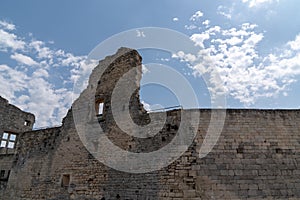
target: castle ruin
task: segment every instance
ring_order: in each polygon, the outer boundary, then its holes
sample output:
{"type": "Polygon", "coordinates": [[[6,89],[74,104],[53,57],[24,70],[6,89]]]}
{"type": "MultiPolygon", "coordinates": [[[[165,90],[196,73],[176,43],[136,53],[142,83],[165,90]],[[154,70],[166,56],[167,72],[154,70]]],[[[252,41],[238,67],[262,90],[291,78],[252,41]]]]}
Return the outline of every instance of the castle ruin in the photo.
{"type": "MultiPolygon", "coordinates": [[[[87,92],[91,88],[96,88],[95,99],[94,103],[96,115],[92,114],[90,123],[99,123],[110,140],[116,145],[127,151],[138,152],[149,152],[154,151],[168,144],[177,133],[180,126],[181,109],[168,111],[164,125],[157,135],[149,138],[138,138],[128,135],[119,129],[113,118],[110,99],[112,94],[112,90],[121,76],[130,70],[134,68],[134,75],[131,80],[139,89],[142,59],[136,50],[122,48],[115,54],[101,61],[91,74],[89,84],[86,89],[74,103],[64,119],[60,127],[32,130],[35,120],[34,115],[20,110],[1,97],[0,100],[0,200],[29,200],[33,199],[62,200],[68,199],[81,200],[151,200],[162,199],[167,200],[232,199],[300,199],[300,110],[262,110],[230,109],[226,110],[226,119],[222,133],[212,151],[205,158],[199,158],[199,150],[207,132],[212,110],[208,109],[200,109],[200,123],[193,143],[183,155],[168,166],[156,171],[145,173],[127,173],[110,168],[98,161],[84,146],[77,132],[72,113],[75,103],[88,100],[87,92]],[[108,65],[106,70],[99,78],[99,71],[103,65],[108,65]]],[[[146,125],[152,120],[144,109],[139,99],[139,90],[131,96],[129,106],[130,114],[134,122],[139,125],[146,125]]]]}

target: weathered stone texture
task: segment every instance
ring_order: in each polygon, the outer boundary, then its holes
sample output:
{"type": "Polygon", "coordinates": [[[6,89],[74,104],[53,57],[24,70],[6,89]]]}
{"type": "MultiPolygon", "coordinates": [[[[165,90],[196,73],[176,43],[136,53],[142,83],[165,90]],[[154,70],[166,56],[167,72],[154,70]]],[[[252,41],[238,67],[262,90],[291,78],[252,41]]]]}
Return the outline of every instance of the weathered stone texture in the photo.
{"type": "Polygon", "coordinates": [[[8,179],[11,171],[11,169],[15,160],[16,149],[17,143],[19,139],[19,134],[23,132],[32,130],[33,125],[35,121],[35,118],[33,114],[24,112],[15,106],[8,103],[8,101],[0,96],[0,142],[1,146],[0,147],[0,171],[2,176],[0,176],[0,190],[6,188],[8,179]],[[12,142],[14,148],[7,148],[9,142],[12,142]],[[14,141],[10,141],[10,134],[15,136],[14,141]]]}
{"type": "Polygon", "coordinates": [[[20,109],[15,106],[8,103],[8,101],[0,96],[0,133],[4,132],[5,131],[7,132],[18,133],[32,130],[33,125],[35,121],[35,118],[33,114],[21,111],[20,109]],[[29,123],[25,125],[25,121],[27,121],[26,124],[27,122],[29,123]]]}
{"type": "MultiPolygon", "coordinates": [[[[62,199],[86,199],[90,200],[99,199],[127,199],[140,200],[163,199],[170,200],[189,199],[193,200],[204,199],[300,199],[300,110],[247,110],[243,109],[227,110],[227,115],[223,131],[217,143],[211,152],[205,158],[199,159],[199,151],[210,122],[212,110],[191,110],[186,112],[200,112],[200,122],[196,138],[193,143],[183,155],[170,165],[158,171],[142,174],[133,174],[117,171],[106,166],[98,161],[86,150],[77,133],[73,119],[72,110],[69,111],[61,127],[28,132],[20,133],[17,148],[17,155],[12,163],[10,177],[5,188],[0,189],[0,199],[47,199],[51,200],[62,199]],[[70,177],[67,187],[63,183],[63,179],[70,177]]],[[[162,130],[154,138],[140,139],[125,134],[115,125],[110,109],[110,99],[113,86],[121,75],[129,70],[136,68],[136,74],[131,81],[139,86],[141,67],[141,59],[137,52],[133,50],[121,49],[117,55],[112,56],[101,62],[91,75],[88,89],[83,92],[77,101],[88,100],[87,90],[91,87],[96,87],[95,101],[104,100],[105,108],[100,124],[106,130],[109,137],[114,143],[124,149],[135,152],[148,152],[156,150],[169,143],[177,132],[180,125],[180,117],[184,111],[176,110],[167,112],[167,120],[162,130]],[[110,65],[102,77],[97,76],[102,65],[110,65]],[[96,81],[98,85],[91,85],[96,81]],[[120,58],[115,60],[121,54],[120,58]]],[[[130,104],[131,114],[137,124],[147,124],[151,120],[146,112],[141,108],[138,91],[132,95],[130,104]]],[[[0,165],[6,159],[13,159],[7,156],[0,157],[0,165]]]]}

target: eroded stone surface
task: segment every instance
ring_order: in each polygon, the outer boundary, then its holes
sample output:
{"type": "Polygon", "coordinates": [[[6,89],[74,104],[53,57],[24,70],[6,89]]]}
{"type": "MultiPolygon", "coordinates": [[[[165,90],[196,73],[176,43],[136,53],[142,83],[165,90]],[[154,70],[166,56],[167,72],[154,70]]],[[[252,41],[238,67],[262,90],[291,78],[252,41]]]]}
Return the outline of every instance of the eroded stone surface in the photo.
{"type": "MultiPolygon", "coordinates": [[[[2,107],[9,110],[7,101],[1,99],[1,127],[4,132],[3,124],[19,133],[17,144],[17,154],[9,155],[0,155],[0,171],[6,163],[10,163],[10,178],[6,181],[1,181],[0,199],[86,199],[90,200],[99,199],[132,199],[136,200],[145,199],[234,199],[300,199],[300,110],[228,110],[224,128],[220,137],[213,150],[205,158],[199,159],[199,151],[210,122],[211,110],[192,110],[188,112],[200,112],[200,122],[196,138],[193,143],[183,155],[169,166],[154,172],[142,174],[133,174],[117,171],[106,166],[95,159],[93,155],[86,150],[77,133],[71,109],[64,119],[61,127],[33,131],[29,131],[32,127],[21,127],[21,122],[26,116],[34,123],[34,118],[31,114],[21,112],[14,107],[18,114],[12,112],[2,111],[2,107]]],[[[134,152],[150,152],[158,149],[169,143],[177,132],[180,125],[181,110],[175,110],[167,112],[167,120],[162,130],[154,138],[140,139],[127,135],[118,128],[114,122],[110,109],[110,102],[111,92],[116,81],[126,72],[131,69],[136,69],[136,74],[131,81],[139,87],[141,72],[141,58],[135,50],[121,49],[116,55],[108,57],[99,63],[91,75],[89,85],[76,102],[89,100],[88,91],[91,87],[96,87],[95,102],[104,100],[105,108],[100,123],[110,139],[117,145],[126,150],[134,152]],[[100,68],[109,65],[108,69],[102,77],[98,76],[100,68]],[[98,85],[92,85],[96,81],[98,85]]],[[[130,103],[131,115],[136,123],[141,125],[149,123],[151,119],[142,107],[139,101],[138,91],[132,95],[130,103]]],[[[91,123],[98,123],[97,118],[93,114],[91,123]]]]}
{"type": "Polygon", "coordinates": [[[7,187],[7,182],[9,177],[17,155],[16,156],[17,150],[16,152],[18,142],[20,138],[19,137],[21,133],[32,130],[33,125],[35,121],[35,118],[33,114],[21,111],[20,109],[15,106],[8,103],[8,101],[0,96],[0,191],[7,187]]]}

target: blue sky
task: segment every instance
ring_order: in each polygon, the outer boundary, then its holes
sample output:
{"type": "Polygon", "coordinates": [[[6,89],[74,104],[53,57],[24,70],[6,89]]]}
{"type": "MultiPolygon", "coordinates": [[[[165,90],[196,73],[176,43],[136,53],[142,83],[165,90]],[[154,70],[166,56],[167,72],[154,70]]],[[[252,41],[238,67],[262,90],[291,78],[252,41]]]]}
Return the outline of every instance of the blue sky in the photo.
{"type": "MultiPolygon", "coordinates": [[[[209,0],[205,1],[187,0],[163,0],[158,2],[152,1],[131,0],[119,1],[113,0],[69,1],[40,1],[36,0],[20,1],[0,1],[0,95],[19,107],[36,115],[37,120],[36,127],[59,125],[72,103],[73,93],[73,83],[81,73],[89,73],[94,66],[85,64],[85,60],[90,51],[101,42],[113,35],[131,29],[145,27],[159,27],[172,29],[187,35],[201,50],[195,56],[182,51],[172,55],[167,53],[151,50],[140,50],[144,63],[156,62],[171,66],[180,72],[189,80],[197,94],[201,107],[210,107],[209,91],[206,87],[201,77],[205,70],[197,61],[200,55],[209,57],[209,61],[218,71],[225,87],[228,108],[245,108],[298,109],[300,105],[299,101],[300,77],[300,6],[298,0],[209,0]]],[[[160,104],[164,107],[175,105],[178,103],[175,97],[166,89],[156,86],[144,86],[141,92],[142,99],[147,105],[160,104]]]]}

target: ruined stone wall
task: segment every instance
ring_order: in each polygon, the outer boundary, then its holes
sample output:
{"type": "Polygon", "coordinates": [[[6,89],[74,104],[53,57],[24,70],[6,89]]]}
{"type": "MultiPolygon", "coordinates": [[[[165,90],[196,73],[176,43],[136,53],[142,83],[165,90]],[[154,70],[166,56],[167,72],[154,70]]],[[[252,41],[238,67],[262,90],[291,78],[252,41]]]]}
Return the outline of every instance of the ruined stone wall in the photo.
{"type": "Polygon", "coordinates": [[[300,157],[300,111],[292,110],[227,110],[227,115],[225,125],[221,135],[214,149],[205,158],[201,159],[197,158],[198,150],[203,140],[209,120],[210,110],[201,110],[201,120],[202,124],[199,128],[198,134],[193,145],[188,152],[174,163],[168,167],[166,176],[163,177],[165,187],[168,188],[164,194],[167,197],[177,197],[187,199],[199,198],[204,199],[261,199],[265,198],[272,199],[287,199],[291,198],[300,199],[300,170],[299,165],[300,157]]]}
{"type": "Polygon", "coordinates": [[[9,102],[5,99],[0,96],[0,189],[6,187],[11,171],[12,166],[15,159],[16,150],[18,143],[19,138],[19,134],[23,132],[32,130],[33,125],[35,121],[35,118],[33,114],[21,111],[20,109],[13,105],[9,104],[9,102]]]}
{"type": "Polygon", "coordinates": [[[5,99],[0,96],[0,129],[1,133],[4,131],[16,133],[24,132],[27,131],[32,130],[35,120],[35,118],[33,114],[22,111],[20,109],[13,105],[9,104],[9,102],[5,99]]]}
{"type": "MultiPolygon", "coordinates": [[[[131,174],[110,169],[99,162],[85,149],[80,140],[73,125],[59,129],[44,130],[31,134],[22,145],[17,163],[13,169],[7,191],[15,197],[23,199],[137,199],[253,199],[273,198],[286,199],[290,198],[299,199],[300,177],[299,161],[300,157],[300,139],[299,135],[300,129],[300,111],[245,110],[228,110],[224,129],[218,142],[211,153],[199,160],[198,154],[210,119],[210,110],[201,110],[201,124],[195,141],[186,153],[169,166],[158,171],[144,174],[131,174]],[[70,184],[66,187],[62,187],[62,178],[65,174],[70,175],[70,184]],[[43,137],[37,137],[33,134],[44,135],[43,137]]],[[[175,126],[167,124],[162,132],[166,135],[173,135],[176,130],[168,127],[175,126]]],[[[161,138],[151,145],[158,148],[167,141],[161,138]]]]}
{"type": "MultiPolygon", "coordinates": [[[[205,158],[199,159],[199,152],[208,128],[211,118],[212,110],[190,110],[185,112],[200,112],[200,122],[194,142],[184,154],[169,166],[157,171],[149,173],[134,174],[117,171],[102,164],[92,154],[87,151],[78,134],[72,112],[74,105],[65,118],[62,127],[22,133],[19,138],[18,153],[11,170],[11,175],[6,188],[0,190],[0,199],[46,199],[50,200],[65,199],[109,200],[114,199],[131,199],[136,200],[167,199],[188,199],[300,199],[300,110],[226,110],[227,115],[224,128],[218,141],[211,152],[205,158]]],[[[104,116],[100,119],[92,115],[90,123],[99,123],[105,129],[108,136],[115,144],[126,150],[134,152],[148,152],[156,150],[169,143],[178,132],[182,110],[175,110],[167,112],[167,120],[161,131],[152,138],[140,139],[127,135],[117,127],[110,112],[109,100],[105,106],[104,116]]],[[[109,64],[117,77],[130,69],[137,68],[137,72],[134,81],[139,84],[139,73],[141,60],[136,51],[129,51],[114,63],[109,62],[115,59],[114,55],[99,63],[91,75],[89,85],[76,102],[89,100],[87,95],[89,88],[96,87],[95,101],[92,106],[96,106],[97,98],[109,99],[110,95],[103,88],[108,87],[110,92],[111,87],[104,84],[106,80],[114,83],[114,76],[109,76],[110,73],[104,74],[105,80],[97,76],[102,65],[109,64]],[[94,85],[95,81],[102,80],[102,83],[94,85]]],[[[138,93],[134,93],[130,105],[132,114],[138,124],[149,123],[149,117],[140,106],[138,93]]],[[[215,112],[224,112],[220,109],[215,112]]],[[[158,113],[151,117],[157,117],[158,113]]]]}

